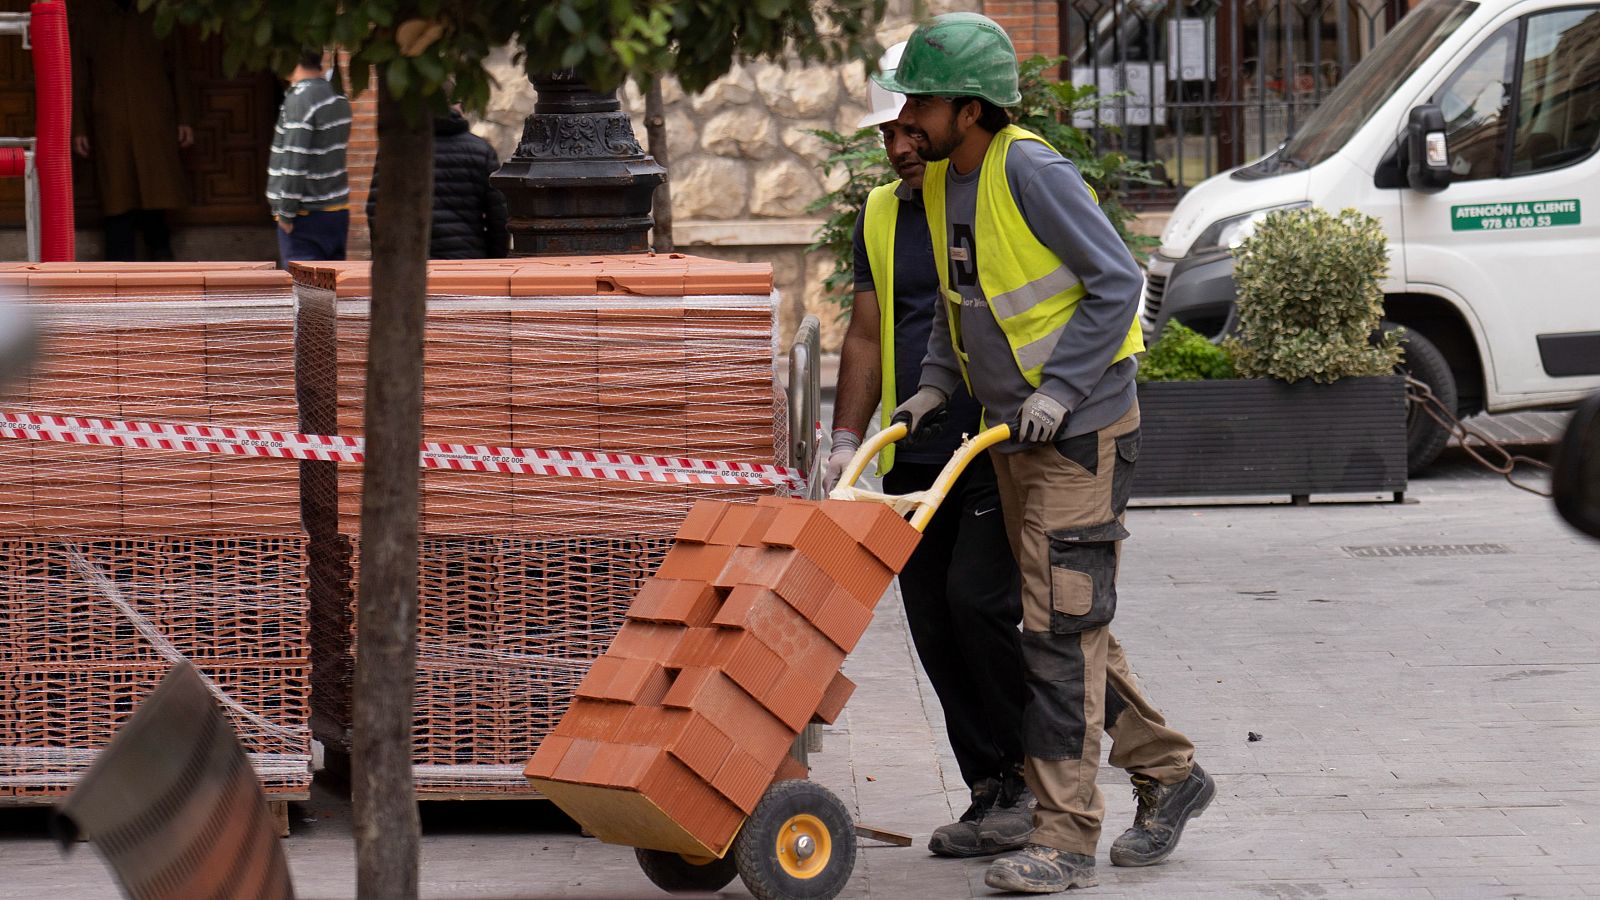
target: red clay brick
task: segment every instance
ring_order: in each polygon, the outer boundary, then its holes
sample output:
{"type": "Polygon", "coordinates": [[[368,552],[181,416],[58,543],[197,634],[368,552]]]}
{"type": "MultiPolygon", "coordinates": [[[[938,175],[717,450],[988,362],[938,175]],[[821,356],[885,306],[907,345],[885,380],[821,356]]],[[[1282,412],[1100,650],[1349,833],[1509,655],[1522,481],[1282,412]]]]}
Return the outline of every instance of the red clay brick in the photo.
{"type": "MultiPolygon", "coordinates": [[[[680,624],[692,627],[708,626],[722,604],[722,593],[702,580],[679,580],[655,576],[644,583],[629,609],[628,615],[630,619],[680,624]]],[[[703,545],[685,545],[691,547],[703,545]]]]}
{"type": "Polygon", "coordinates": [[[747,617],[744,628],[759,639],[784,661],[789,670],[785,677],[793,676],[809,683],[825,685],[842,664],[846,654],[822,632],[773,592],[761,590],[752,600],[750,613],[747,617]]]}
{"type": "Polygon", "coordinates": [[[746,814],[752,814],[757,803],[773,780],[774,767],[763,763],[744,751],[733,748],[713,778],[709,779],[713,787],[746,814]]]}
{"type": "Polygon", "coordinates": [[[798,732],[811,720],[826,690],[826,684],[819,681],[790,676],[775,681],[761,697],[762,704],[789,728],[798,732]]]}
{"type": "Polygon", "coordinates": [[[842,712],[845,705],[855,689],[856,685],[841,673],[835,675],[824,694],[814,715],[814,721],[832,725],[842,712]]]}
{"type": "Polygon", "coordinates": [[[670,681],[660,661],[617,657],[607,655],[597,658],[575,694],[580,698],[629,704],[652,705],[659,702],[666,692],[670,681]]]}
{"type": "Polygon", "coordinates": [[[781,781],[806,779],[809,775],[809,768],[791,755],[786,755],[779,765],[773,779],[774,783],[781,781]]]}
{"type": "Polygon", "coordinates": [[[706,668],[719,668],[726,657],[728,643],[736,636],[733,632],[713,627],[694,627],[687,629],[667,659],[667,667],[679,669],[706,668]]]}
{"type": "Polygon", "coordinates": [[[920,538],[920,533],[890,508],[884,505],[870,502],[825,500],[821,502],[822,510],[886,566],[897,573],[902,569],[920,538]]]}
{"type": "Polygon", "coordinates": [[[634,706],[628,710],[616,735],[616,740],[621,743],[660,747],[670,747],[687,726],[692,714],[687,710],[657,706],[634,706]]]}
{"type": "Polygon", "coordinates": [[[703,716],[720,730],[736,739],[738,744],[759,759],[775,759],[786,751],[798,732],[788,727],[722,673],[710,668],[693,668],[682,671],[665,700],[666,705],[689,709],[703,716]]]}
{"type": "Polygon", "coordinates": [[[680,544],[671,548],[657,573],[657,577],[712,582],[721,574],[733,551],[733,547],[699,544],[680,544]]]}
{"type": "Polygon", "coordinates": [[[636,659],[656,660],[664,663],[669,659],[685,632],[685,628],[676,624],[631,620],[624,623],[606,652],[606,656],[636,659]]]}
{"type": "Polygon", "coordinates": [[[572,745],[574,739],[561,735],[549,734],[540,743],[534,754],[525,767],[524,773],[527,778],[552,778],[568,748],[572,745]]]}
{"type": "MultiPolygon", "coordinates": [[[[787,667],[785,661],[763,643],[756,635],[740,631],[725,642],[724,659],[720,667],[726,674],[755,698],[765,698],[784,674],[787,667]]],[[[795,727],[788,717],[780,714],[780,718],[795,727]]]]}
{"type": "Polygon", "coordinates": [[[824,598],[821,610],[810,621],[847,654],[852,650],[870,623],[873,610],[860,602],[859,595],[854,596],[841,588],[836,588],[824,598]]]}
{"type": "Polygon", "coordinates": [[[708,783],[712,782],[721,767],[735,747],[733,739],[700,715],[689,712],[683,730],[671,743],[669,751],[708,783]]]}
{"type": "Polygon", "coordinates": [[[677,542],[700,543],[711,543],[711,537],[724,514],[734,506],[721,501],[699,500],[691,508],[676,533],[677,542]]]}
{"type": "Polygon", "coordinates": [[[614,740],[618,735],[631,708],[628,704],[580,697],[575,698],[552,733],[574,739],[597,741],[614,740]]]}
{"type": "Polygon", "coordinates": [[[571,742],[550,778],[584,784],[583,778],[590,762],[601,745],[599,741],[587,739],[576,739],[571,742]]]}

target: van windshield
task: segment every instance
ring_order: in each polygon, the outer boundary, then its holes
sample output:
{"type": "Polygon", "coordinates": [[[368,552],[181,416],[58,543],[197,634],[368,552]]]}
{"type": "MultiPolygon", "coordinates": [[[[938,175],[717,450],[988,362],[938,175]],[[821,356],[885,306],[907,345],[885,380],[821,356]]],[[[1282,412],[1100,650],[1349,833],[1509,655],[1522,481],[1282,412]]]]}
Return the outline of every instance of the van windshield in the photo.
{"type": "Polygon", "coordinates": [[[1407,14],[1390,34],[1382,39],[1318,107],[1278,153],[1278,161],[1302,169],[1319,164],[1337,152],[1406,79],[1468,18],[1479,4],[1466,0],[1428,0],[1407,14]]]}

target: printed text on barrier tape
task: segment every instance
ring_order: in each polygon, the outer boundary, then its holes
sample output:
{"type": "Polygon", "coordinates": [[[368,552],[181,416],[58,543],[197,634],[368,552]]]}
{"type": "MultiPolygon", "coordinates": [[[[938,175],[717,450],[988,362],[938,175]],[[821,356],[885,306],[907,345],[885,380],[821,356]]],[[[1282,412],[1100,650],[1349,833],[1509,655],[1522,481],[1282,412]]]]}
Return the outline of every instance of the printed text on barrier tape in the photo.
{"type": "MultiPolygon", "coordinates": [[[[0,437],[174,452],[352,462],[363,462],[364,441],[358,437],[318,435],[209,425],[139,422],[0,411],[0,437]]],[[[802,472],[776,465],[588,451],[505,448],[427,442],[422,445],[419,464],[426,468],[513,474],[532,474],[613,480],[728,485],[771,485],[794,489],[803,485],[802,472]]]]}

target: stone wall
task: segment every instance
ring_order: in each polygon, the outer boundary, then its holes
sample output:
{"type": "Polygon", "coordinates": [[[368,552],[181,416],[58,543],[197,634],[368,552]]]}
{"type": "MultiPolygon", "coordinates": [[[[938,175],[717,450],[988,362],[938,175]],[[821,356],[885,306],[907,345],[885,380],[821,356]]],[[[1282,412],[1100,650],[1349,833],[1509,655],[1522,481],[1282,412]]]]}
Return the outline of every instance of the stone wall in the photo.
{"type": "MultiPolygon", "coordinates": [[[[854,131],[866,108],[867,71],[862,63],[829,68],[757,62],[738,66],[698,96],[687,96],[671,77],[663,82],[675,245],[680,251],[734,260],[771,262],[783,301],[781,319],[785,342],[807,311],[820,318],[825,348],[837,349],[842,333],[838,303],[826,297],[821,283],[832,264],[820,254],[804,252],[822,220],[806,208],[843,177],[822,174],[823,144],[809,130],[854,131]]],[[[536,96],[521,69],[505,54],[492,61],[491,72],[500,84],[486,115],[473,130],[491,141],[504,159],[512,155],[536,96]]],[[[908,37],[915,25],[910,0],[891,0],[887,18],[877,37],[885,47],[908,37]]],[[[649,148],[643,121],[644,96],[630,83],[621,94],[640,142],[649,148]]],[[[931,14],[958,7],[949,0],[926,2],[931,14]]]]}

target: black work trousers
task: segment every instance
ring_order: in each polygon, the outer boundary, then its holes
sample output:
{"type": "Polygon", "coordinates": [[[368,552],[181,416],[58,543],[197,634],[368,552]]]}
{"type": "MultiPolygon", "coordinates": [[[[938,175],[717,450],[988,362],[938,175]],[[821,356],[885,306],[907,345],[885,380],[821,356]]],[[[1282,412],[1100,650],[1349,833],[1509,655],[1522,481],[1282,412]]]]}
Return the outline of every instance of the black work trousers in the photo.
{"type": "MultiPolygon", "coordinates": [[[[1024,759],[1021,731],[1026,694],[1020,647],[1021,598],[1017,568],[1008,541],[994,470],[988,454],[980,454],[957,482],[930,523],[898,580],[915,649],[941,704],[952,749],[967,786],[1021,767],[1024,759]]],[[[898,462],[883,479],[885,491],[894,495],[922,490],[933,484],[941,465],[898,462]]]]}

